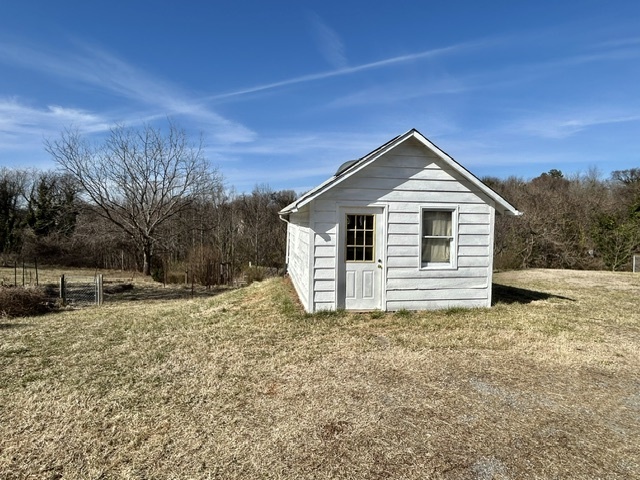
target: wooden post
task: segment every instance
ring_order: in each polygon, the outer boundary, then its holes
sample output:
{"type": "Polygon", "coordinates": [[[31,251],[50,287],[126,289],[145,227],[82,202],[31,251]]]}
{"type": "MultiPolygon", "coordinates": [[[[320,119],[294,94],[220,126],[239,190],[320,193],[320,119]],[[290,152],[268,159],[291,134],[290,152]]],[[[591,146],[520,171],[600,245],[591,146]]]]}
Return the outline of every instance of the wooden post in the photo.
{"type": "Polygon", "coordinates": [[[14,286],[17,287],[17,260],[14,260],[14,286]]]}
{"type": "Polygon", "coordinates": [[[66,293],[65,276],[63,273],[60,277],[59,285],[60,297],[62,305],[66,305],[66,293]]]}
{"type": "Polygon", "coordinates": [[[37,260],[37,256],[35,259],[34,257],[35,271],[35,276],[36,286],[40,285],[39,284],[38,267],[37,260]]]}
{"type": "Polygon", "coordinates": [[[25,264],[23,259],[22,264],[22,285],[24,288],[25,284],[25,264]]]}
{"type": "Polygon", "coordinates": [[[104,300],[103,297],[103,275],[99,273],[96,277],[96,294],[95,299],[97,300],[94,302],[98,305],[102,305],[104,300]]]}
{"type": "Polygon", "coordinates": [[[163,286],[166,287],[167,283],[168,275],[169,261],[166,253],[165,253],[163,261],[163,286]]]}

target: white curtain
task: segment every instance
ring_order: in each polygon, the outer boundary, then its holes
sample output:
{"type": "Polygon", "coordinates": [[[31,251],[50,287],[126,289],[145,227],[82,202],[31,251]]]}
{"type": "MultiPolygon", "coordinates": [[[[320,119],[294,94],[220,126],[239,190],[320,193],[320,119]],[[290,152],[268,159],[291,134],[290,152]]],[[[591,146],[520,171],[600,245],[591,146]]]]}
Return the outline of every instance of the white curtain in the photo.
{"type": "Polygon", "coordinates": [[[423,211],[423,232],[422,255],[422,261],[430,263],[448,263],[450,260],[450,255],[452,228],[452,213],[447,211],[423,211]],[[444,238],[428,238],[430,237],[446,237],[444,238]]]}

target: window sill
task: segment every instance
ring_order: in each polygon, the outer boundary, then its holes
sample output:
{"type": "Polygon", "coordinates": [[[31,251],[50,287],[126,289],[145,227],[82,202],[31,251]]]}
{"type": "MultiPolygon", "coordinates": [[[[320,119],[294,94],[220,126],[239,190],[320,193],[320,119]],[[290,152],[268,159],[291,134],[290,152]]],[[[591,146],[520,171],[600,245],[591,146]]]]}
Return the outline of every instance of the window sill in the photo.
{"type": "Polygon", "coordinates": [[[451,271],[452,270],[457,270],[457,265],[447,264],[440,264],[436,265],[424,265],[419,268],[419,270],[424,271],[430,271],[447,270],[451,271]]]}

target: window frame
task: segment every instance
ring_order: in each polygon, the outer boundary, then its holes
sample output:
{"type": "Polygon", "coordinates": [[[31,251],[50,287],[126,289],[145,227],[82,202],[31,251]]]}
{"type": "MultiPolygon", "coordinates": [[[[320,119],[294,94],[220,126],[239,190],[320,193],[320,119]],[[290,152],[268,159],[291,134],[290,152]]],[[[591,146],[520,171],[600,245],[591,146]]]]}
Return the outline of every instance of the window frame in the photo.
{"type": "Polygon", "coordinates": [[[420,207],[419,230],[419,244],[418,261],[420,270],[454,270],[458,268],[458,228],[459,206],[443,204],[441,205],[424,205],[420,207]],[[422,257],[423,255],[423,243],[427,236],[423,235],[424,229],[424,212],[446,212],[451,214],[451,236],[430,236],[429,238],[450,238],[450,249],[449,262],[424,262],[422,257]]]}

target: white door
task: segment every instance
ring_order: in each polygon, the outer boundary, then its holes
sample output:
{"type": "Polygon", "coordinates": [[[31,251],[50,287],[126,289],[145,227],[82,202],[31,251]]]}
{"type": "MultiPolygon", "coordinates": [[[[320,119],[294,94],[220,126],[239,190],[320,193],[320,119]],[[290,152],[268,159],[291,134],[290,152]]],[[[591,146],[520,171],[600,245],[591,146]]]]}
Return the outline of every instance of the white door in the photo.
{"type": "Polygon", "coordinates": [[[381,308],[381,301],[382,279],[384,271],[382,261],[382,242],[383,212],[382,208],[359,208],[357,209],[344,209],[342,221],[343,223],[342,234],[344,282],[341,282],[344,287],[344,308],[348,310],[372,310],[381,308]]]}

